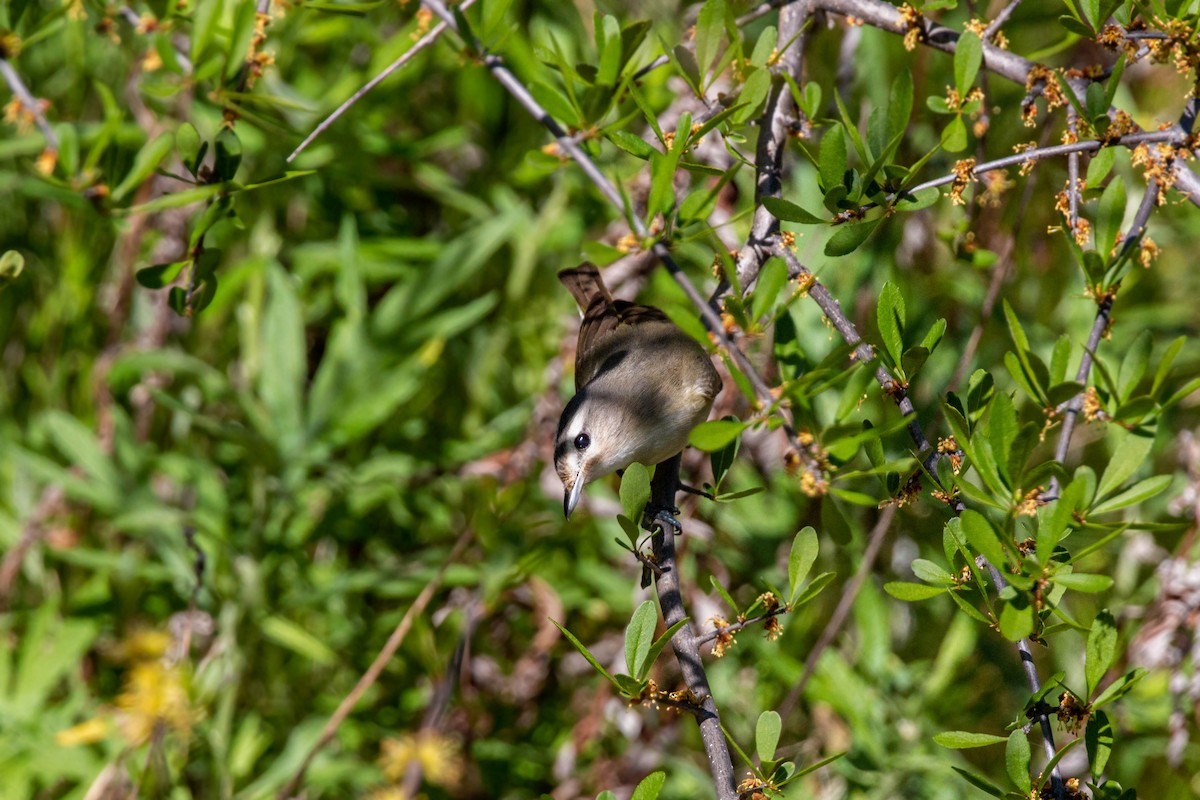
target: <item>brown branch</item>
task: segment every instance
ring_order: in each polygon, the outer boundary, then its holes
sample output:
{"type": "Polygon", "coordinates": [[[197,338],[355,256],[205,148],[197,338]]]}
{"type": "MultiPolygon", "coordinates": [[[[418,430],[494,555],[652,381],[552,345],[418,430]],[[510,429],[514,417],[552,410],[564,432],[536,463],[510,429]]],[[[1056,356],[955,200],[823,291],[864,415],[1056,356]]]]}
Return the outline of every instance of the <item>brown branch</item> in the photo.
{"type": "Polygon", "coordinates": [[[305,773],[318,753],[331,741],[338,728],[354,708],[363,695],[377,680],[385,667],[403,642],[417,617],[422,614],[441,584],[448,566],[456,562],[473,536],[473,530],[467,529],[462,532],[432,580],[424,587],[400,621],[375,659],[350,692],[342,701],[322,730],[320,735],[289,780],[277,794],[277,800],[292,800],[304,780],[305,773]]]}

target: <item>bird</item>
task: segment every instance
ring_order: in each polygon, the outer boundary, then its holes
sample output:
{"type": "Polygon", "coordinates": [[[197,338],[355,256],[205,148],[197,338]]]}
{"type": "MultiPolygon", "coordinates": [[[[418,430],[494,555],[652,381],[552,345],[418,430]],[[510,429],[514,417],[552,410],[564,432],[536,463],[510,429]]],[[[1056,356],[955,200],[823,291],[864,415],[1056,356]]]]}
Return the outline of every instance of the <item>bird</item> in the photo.
{"type": "Polygon", "coordinates": [[[578,335],[575,366],[576,393],[565,406],[556,431],[554,465],[564,487],[564,514],[569,520],[586,484],[637,463],[649,466],[668,461],[683,450],[694,427],[706,420],[723,383],[703,347],[656,307],[613,299],[594,264],[586,263],[559,272],[559,278],[576,301],[583,316],[578,335]]]}

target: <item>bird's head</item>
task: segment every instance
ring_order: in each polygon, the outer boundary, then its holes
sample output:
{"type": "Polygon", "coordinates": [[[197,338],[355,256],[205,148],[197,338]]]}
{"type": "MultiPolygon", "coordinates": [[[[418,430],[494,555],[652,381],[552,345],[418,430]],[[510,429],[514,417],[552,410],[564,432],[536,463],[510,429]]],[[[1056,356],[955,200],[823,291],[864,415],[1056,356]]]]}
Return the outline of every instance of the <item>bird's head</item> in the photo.
{"type": "Polygon", "coordinates": [[[568,404],[564,410],[557,430],[554,455],[555,468],[564,486],[564,512],[568,519],[578,503],[583,488],[586,484],[626,467],[633,461],[637,450],[637,435],[630,429],[626,403],[592,386],[582,389],[568,404]]]}

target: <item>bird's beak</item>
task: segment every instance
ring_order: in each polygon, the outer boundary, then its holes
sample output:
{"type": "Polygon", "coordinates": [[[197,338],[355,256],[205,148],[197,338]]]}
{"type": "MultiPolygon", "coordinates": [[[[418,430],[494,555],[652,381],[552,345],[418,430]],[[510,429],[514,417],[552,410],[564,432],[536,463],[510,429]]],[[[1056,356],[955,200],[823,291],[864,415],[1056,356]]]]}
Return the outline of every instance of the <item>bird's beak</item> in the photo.
{"type": "Polygon", "coordinates": [[[564,515],[568,520],[579,501],[585,481],[582,466],[576,476],[570,489],[564,493],[564,515]]]}

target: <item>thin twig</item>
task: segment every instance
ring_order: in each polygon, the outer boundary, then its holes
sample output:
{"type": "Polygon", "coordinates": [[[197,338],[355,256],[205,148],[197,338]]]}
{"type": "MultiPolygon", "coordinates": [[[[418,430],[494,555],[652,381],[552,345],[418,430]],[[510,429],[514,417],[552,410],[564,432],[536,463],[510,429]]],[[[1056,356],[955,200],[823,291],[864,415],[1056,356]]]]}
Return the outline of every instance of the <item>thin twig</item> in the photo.
{"type": "Polygon", "coordinates": [[[698,638],[695,644],[702,646],[724,635],[732,634],[763,621],[789,613],[791,609],[785,606],[781,606],[773,610],[735,623],[719,626],[712,631],[698,638]]]}
{"type": "Polygon", "coordinates": [[[16,98],[23,108],[33,119],[45,138],[48,148],[56,152],[59,150],[59,141],[51,126],[42,112],[39,102],[26,87],[17,71],[7,59],[0,57],[0,72],[16,98]]]}
{"type": "MultiPolygon", "coordinates": [[[[1011,230],[1009,230],[1004,252],[1000,254],[980,310],[980,318],[974,327],[960,356],[958,364],[949,383],[946,387],[946,391],[956,391],[966,376],[982,337],[984,329],[999,298],[1000,290],[1015,262],[1015,243],[1026,217],[1025,211],[1031,201],[1037,179],[1032,176],[1025,183],[1011,230]]],[[[1042,139],[1044,144],[1051,134],[1051,127],[1043,128],[1042,139]]]]}
{"type": "Polygon", "coordinates": [[[307,770],[316,756],[332,739],[337,730],[364,694],[377,680],[385,667],[403,642],[417,617],[422,613],[440,587],[447,568],[457,560],[473,537],[473,530],[467,529],[462,532],[431,581],[424,587],[400,621],[375,659],[351,691],[339,705],[293,775],[277,795],[277,800],[291,800],[299,788],[307,770]]]}
{"type": "MultiPolygon", "coordinates": [[[[449,26],[444,20],[435,26],[422,37],[408,50],[386,67],[357,91],[319,124],[295,149],[286,159],[289,164],[319,136],[347,111],[380,83],[405,65],[421,51],[433,44],[449,26]]],[[[465,0],[460,7],[460,11],[469,8],[477,0],[465,0]]]]}
{"type": "Polygon", "coordinates": [[[1009,4],[1003,8],[984,30],[983,40],[987,41],[1005,24],[1017,7],[1021,4],[1022,0],[1012,0],[1009,4]]]}

